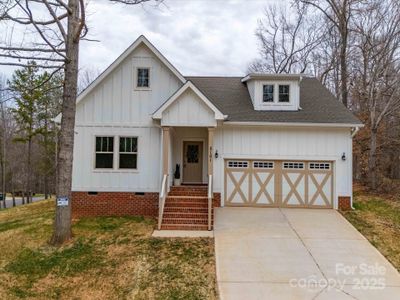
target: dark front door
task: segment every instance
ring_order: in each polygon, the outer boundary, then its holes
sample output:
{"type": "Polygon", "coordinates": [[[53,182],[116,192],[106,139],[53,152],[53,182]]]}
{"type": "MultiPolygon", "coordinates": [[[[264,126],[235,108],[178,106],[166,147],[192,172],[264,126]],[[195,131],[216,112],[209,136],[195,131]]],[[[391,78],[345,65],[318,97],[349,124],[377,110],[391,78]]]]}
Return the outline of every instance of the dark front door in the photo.
{"type": "Polygon", "coordinates": [[[203,160],[202,162],[203,154],[203,142],[196,141],[194,142],[185,141],[183,147],[183,183],[202,183],[202,168],[203,160]]]}

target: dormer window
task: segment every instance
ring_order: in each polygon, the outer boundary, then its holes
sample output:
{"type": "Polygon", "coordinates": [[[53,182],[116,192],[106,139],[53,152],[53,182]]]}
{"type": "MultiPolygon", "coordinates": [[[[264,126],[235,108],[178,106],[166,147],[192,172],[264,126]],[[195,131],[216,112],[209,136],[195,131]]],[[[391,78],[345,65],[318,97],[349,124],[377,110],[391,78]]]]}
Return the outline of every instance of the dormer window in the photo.
{"type": "Polygon", "coordinates": [[[263,85],[263,102],[274,102],[274,85],[263,85]]]}
{"type": "Polygon", "coordinates": [[[137,88],[149,88],[150,86],[150,69],[148,68],[137,68],[137,88]]]}
{"type": "Polygon", "coordinates": [[[281,102],[286,103],[290,102],[289,97],[290,86],[288,85],[279,85],[279,97],[278,101],[281,102]]]}

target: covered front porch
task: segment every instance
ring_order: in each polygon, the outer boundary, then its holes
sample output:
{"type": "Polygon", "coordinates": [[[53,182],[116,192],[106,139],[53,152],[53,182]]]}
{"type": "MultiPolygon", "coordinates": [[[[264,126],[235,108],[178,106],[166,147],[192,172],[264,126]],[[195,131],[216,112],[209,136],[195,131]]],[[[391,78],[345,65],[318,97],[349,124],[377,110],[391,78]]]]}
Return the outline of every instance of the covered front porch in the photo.
{"type": "Polygon", "coordinates": [[[162,132],[161,136],[162,142],[162,180],[160,192],[158,228],[163,229],[166,220],[170,220],[175,229],[212,229],[213,187],[214,134],[217,126],[225,117],[189,80],[153,114],[153,119],[159,121],[162,132]],[[175,188],[171,191],[176,176],[175,184],[184,185],[180,188],[175,188]],[[179,168],[179,174],[175,171],[179,168]],[[166,205],[168,209],[164,212],[166,205]]]}

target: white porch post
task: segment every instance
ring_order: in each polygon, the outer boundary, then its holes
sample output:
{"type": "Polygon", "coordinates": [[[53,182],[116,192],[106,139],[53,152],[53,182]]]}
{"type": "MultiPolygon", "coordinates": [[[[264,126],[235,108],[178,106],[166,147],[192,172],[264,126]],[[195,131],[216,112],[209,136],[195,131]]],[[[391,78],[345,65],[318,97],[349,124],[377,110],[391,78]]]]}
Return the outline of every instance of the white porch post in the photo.
{"type": "Polygon", "coordinates": [[[215,128],[211,127],[209,127],[208,130],[208,175],[212,175],[213,173],[213,146],[214,134],[215,128]]]}
{"type": "Polygon", "coordinates": [[[213,197],[213,146],[214,134],[215,128],[209,127],[208,130],[208,230],[212,230],[212,218],[211,220],[212,213],[212,209],[213,203],[212,205],[213,197]]]}
{"type": "Polygon", "coordinates": [[[170,128],[168,127],[162,127],[163,133],[163,175],[168,174],[169,172],[169,156],[170,132],[170,128]]]}

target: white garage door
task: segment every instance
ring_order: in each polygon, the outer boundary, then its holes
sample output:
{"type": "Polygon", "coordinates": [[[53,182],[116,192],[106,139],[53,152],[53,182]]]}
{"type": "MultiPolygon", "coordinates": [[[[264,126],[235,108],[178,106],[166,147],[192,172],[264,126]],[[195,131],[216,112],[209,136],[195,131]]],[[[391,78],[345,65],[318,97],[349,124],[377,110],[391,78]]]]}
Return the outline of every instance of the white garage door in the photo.
{"type": "Polygon", "coordinates": [[[230,206],[263,206],[286,207],[311,207],[332,208],[333,204],[333,177],[332,162],[298,161],[277,161],[255,160],[225,160],[225,205],[230,206]]]}

